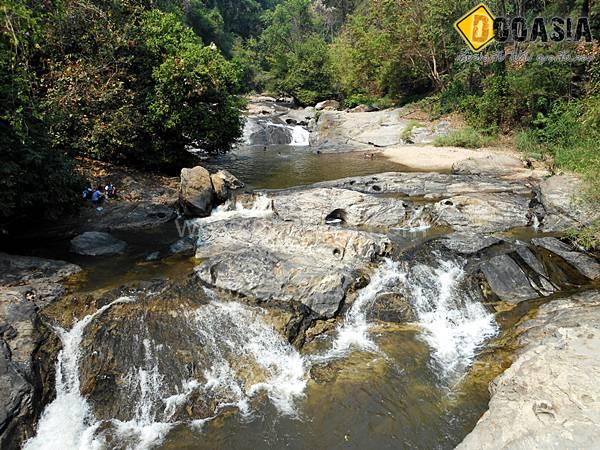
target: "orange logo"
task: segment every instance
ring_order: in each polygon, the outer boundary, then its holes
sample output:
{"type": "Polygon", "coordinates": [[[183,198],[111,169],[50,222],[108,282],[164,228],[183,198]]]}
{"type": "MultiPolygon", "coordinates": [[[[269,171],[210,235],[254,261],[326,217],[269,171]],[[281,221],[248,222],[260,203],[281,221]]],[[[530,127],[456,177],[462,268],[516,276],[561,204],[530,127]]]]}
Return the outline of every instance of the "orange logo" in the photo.
{"type": "Polygon", "coordinates": [[[493,41],[495,36],[494,31],[494,17],[485,5],[481,3],[463,16],[455,24],[455,28],[474,52],[478,52],[482,50],[493,41]]]}

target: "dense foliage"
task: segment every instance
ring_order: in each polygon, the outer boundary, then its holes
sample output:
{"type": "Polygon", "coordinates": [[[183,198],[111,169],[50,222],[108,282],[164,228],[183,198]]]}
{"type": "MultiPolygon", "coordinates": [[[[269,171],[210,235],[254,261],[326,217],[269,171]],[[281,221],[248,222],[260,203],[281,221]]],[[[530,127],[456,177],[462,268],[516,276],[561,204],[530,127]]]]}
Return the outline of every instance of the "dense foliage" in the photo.
{"type": "Polygon", "coordinates": [[[43,40],[41,24],[37,18],[37,11],[28,8],[16,0],[4,0],[1,5],[0,68],[0,224],[7,224],[23,218],[56,217],[73,206],[73,192],[80,187],[72,173],[71,165],[65,155],[51,148],[36,93],[39,81],[32,67],[36,62],[35,55],[43,40]]]}
{"type": "Polygon", "coordinates": [[[255,14],[248,24],[241,18],[237,3],[225,2],[126,0],[117,2],[85,0],[0,0],[1,39],[0,43],[1,159],[0,224],[22,217],[59,216],[76,204],[82,184],[73,173],[75,158],[82,156],[154,169],[178,169],[189,157],[188,147],[214,151],[226,150],[241,134],[240,68],[233,62],[228,61],[216,44],[225,45],[234,33],[251,33],[245,25],[258,23],[262,5],[251,0],[243,4],[255,14]]]}

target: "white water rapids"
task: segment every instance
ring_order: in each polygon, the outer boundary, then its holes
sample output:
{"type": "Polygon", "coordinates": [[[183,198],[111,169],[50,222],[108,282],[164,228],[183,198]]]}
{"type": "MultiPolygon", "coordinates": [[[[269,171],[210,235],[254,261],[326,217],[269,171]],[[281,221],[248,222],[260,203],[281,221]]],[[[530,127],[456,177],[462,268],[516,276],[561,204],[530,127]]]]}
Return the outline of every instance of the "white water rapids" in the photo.
{"type": "Polygon", "coordinates": [[[281,140],[278,142],[267,142],[266,145],[278,145],[305,146],[309,146],[309,131],[301,125],[290,125],[283,123],[278,123],[270,119],[247,119],[243,131],[243,143],[246,145],[256,145],[255,136],[263,134],[269,136],[273,130],[281,130],[282,134],[278,138],[285,137],[285,141],[281,140]]]}
{"type": "MultiPolygon", "coordinates": [[[[266,319],[265,311],[232,301],[221,301],[213,291],[207,290],[210,302],[187,314],[189,327],[210,360],[202,380],[182,380],[177,394],[164,397],[163,378],[156,363],[155,342],[143,339],[144,367],[131,368],[126,377],[131,395],[136,399],[131,421],[109,421],[109,432],[113,432],[132,449],[148,449],[160,444],[175,423],[171,419],[176,409],[187,401],[194,392],[216,401],[215,416],[225,407],[235,406],[243,415],[252,413],[251,399],[262,392],[282,415],[297,416],[297,402],[303,398],[311,365],[346,357],[353,351],[380,352],[369,332],[368,310],[383,292],[402,292],[413,307],[422,331],[421,336],[430,347],[433,362],[441,378],[454,376],[467,368],[484,342],[496,333],[497,327],[492,314],[460,287],[464,272],[459,262],[442,261],[435,267],[419,265],[404,269],[404,264],[386,258],[373,273],[369,284],[359,292],[333,337],[329,349],[320,354],[303,356],[280,335],[266,319]]],[[[86,400],[80,393],[79,376],[80,346],[86,326],[114,304],[133,301],[128,298],[122,298],[77,322],[69,332],[58,330],[63,346],[56,365],[56,398],[44,411],[36,435],[25,444],[25,450],[56,448],[89,450],[107,448],[104,435],[107,431],[94,417],[86,400]]],[[[212,417],[190,423],[201,424],[212,417]]]]}
{"type": "Polygon", "coordinates": [[[94,434],[97,427],[89,406],[85,398],[80,395],[79,364],[81,353],[80,346],[85,329],[89,323],[115,304],[131,302],[132,298],[122,297],[111,303],[104,306],[75,324],[69,332],[57,328],[63,347],[59,354],[56,366],[56,398],[46,408],[39,422],[36,436],[26,442],[24,446],[24,450],[69,449],[77,449],[86,450],[100,447],[94,440],[94,434]]]}
{"type": "Polygon", "coordinates": [[[488,339],[496,334],[498,330],[493,314],[487,311],[483,305],[475,299],[468,290],[459,288],[465,274],[458,262],[441,260],[437,268],[426,265],[417,265],[412,268],[407,276],[405,292],[410,299],[418,319],[418,323],[423,329],[422,337],[432,349],[432,358],[441,371],[442,378],[461,374],[471,363],[477,351],[488,339]]]}

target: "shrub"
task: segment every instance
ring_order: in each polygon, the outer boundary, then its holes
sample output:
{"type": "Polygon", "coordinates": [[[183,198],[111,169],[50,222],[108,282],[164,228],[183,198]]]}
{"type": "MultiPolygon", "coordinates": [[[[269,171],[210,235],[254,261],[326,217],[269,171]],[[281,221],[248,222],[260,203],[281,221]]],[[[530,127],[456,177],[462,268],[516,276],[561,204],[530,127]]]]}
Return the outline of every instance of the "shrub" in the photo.
{"type": "Polygon", "coordinates": [[[493,136],[487,135],[470,127],[466,127],[466,128],[450,132],[447,136],[441,136],[435,139],[434,144],[436,146],[448,146],[470,148],[479,148],[491,145],[495,139],[493,136]]]}

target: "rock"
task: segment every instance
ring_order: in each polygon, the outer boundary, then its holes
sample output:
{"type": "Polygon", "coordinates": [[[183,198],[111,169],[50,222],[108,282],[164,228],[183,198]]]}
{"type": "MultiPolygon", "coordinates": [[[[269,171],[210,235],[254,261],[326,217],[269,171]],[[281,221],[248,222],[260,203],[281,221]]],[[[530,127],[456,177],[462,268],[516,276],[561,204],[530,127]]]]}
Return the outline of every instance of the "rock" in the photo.
{"type": "Polygon", "coordinates": [[[189,237],[185,237],[181,239],[170,245],[169,249],[172,254],[189,253],[191,255],[194,253],[196,244],[196,239],[189,237]]]}
{"type": "Polygon", "coordinates": [[[598,216],[597,212],[592,210],[592,207],[586,207],[580,197],[584,189],[582,182],[579,178],[569,175],[556,175],[546,179],[540,184],[539,199],[545,210],[545,216],[543,220],[543,229],[546,231],[561,231],[568,228],[584,226],[590,223],[598,216]]]}
{"type": "Polygon", "coordinates": [[[402,144],[401,135],[409,122],[400,119],[400,110],[394,109],[371,112],[356,112],[352,113],[346,112],[325,110],[321,112],[310,136],[310,142],[312,147],[323,152],[337,152],[372,149],[374,147],[383,147],[402,144]]]}
{"type": "Polygon", "coordinates": [[[273,200],[273,209],[280,219],[314,225],[339,222],[340,224],[350,226],[359,226],[364,225],[389,227],[401,224],[410,218],[411,205],[400,200],[374,196],[344,189],[330,188],[310,188],[301,190],[295,189],[268,193],[273,200]]]}
{"type": "Polygon", "coordinates": [[[491,289],[500,299],[510,303],[516,304],[522,301],[538,297],[539,293],[532,287],[526,274],[510,256],[505,254],[492,258],[481,265],[481,269],[491,289]]]}
{"type": "Polygon", "coordinates": [[[432,215],[437,223],[447,225],[458,231],[475,231],[484,233],[508,230],[512,228],[528,226],[530,222],[529,198],[507,193],[474,193],[449,198],[436,203],[432,209],[432,215]]]}
{"type": "Polygon", "coordinates": [[[366,112],[370,112],[379,111],[379,107],[378,109],[377,107],[372,105],[361,104],[357,106],[348,110],[348,112],[353,113],[366,112]]]}
{"type": "Polygon", "coordinates": [[[377,320],[385,322],[398,323],[412,322],[416,320],[416,315],[409,301],[405,297],[398,293],[392,292],[379,294],[367,312],[367,320],[377,320]]]}
{"type": "Polygon", "coordinates": [[[198,276],[207,285],[265,302],[276,301],[302,303],[322,317],[328,318],[335,315],[356,277],[356,271],[366,266],[375,258],[390,253],[391,243],[385,236],[330,227],[252,219],[233,222],[215,222],[202,228],[195,257],[205,259],[196,269],[198,276]]]}
{"type": "Polygon", "coordinates": [[[537,246],[544,248],[561,257],[586,277],[591,280],[595,280],[600,278],[600,263],[592,257],[583,253],[576,251],[568,245],[552,237],[545,237],[543,238],[536,238],[532,239],[532,243],[537,246]]]}
{"type": "Polygon", "coordinates": [[[335,100],[327,100],[320,102],[315,105],[315,109],[316,111],[329,110],[338,110],[340,106],[339,102],[335,100]]]}
{"type": "Polygon", "coordinates": [[[532,188],[520,182],[509,180],[502,180],[489,176],[457,175],[429,172],[431,173],[405,173],[389,172],[370,176],[352,177],[331,181],[316,183],[311,187],[333,187],[351,190],[364,193],[393,194],[403,195],[407,197],[423,197],[429,200],[433,200],[474,193],[503,193],[533,196],[532,188]]]}
{"type": "Polygon", "coordinates": [[[244,187],[244,183],[237,179],[236,177],[226,170],[221,170],[216,173],[211,175],[211,179],[213,187],[218,203],[223,203],[229,199],[233,191],[240,189],[244,187]]]}
{"type": "Polygon", "coordinates": [[[200,166],[189,169],[185,168],[181,170],[181,178],[179,194],[179,198],[180,206],[184,214],[189,217],[204,217],[209,216],[212,210],[214,192],[210,174],[206,169],[200,166]]]}
{"type": "Polygon", "coordinates": [[[293,127],[286,124],[281,118],[272,115],[261,117],[248,117],[244,129],[243,141],[246,146],[252,146],[288,145],[293,141],[292,131],[293,127]]]}
{"type": "Polygon", "coordinates": [[[34,257],[11,255],[4,253],[0,253],[0,286],[4,286],[19,295],[23,295],[29,301],[35,302],[38,306],[43,306],[54,301],[66,292],[61,281],[81,271],[80,267],[66,262],[34,257]]]}
{"type": "Polygon", "coordinates": [[[72,239],[70,245],[71,252],[87,256],[104,256],[120,254],[124,252],[127,246],[125,242],[117,239],[108,233],[100,232],[86,232],[72,239]]]}
{"type": "Polygon", "coordinates": [[[484,236],[473,233],[454,233],[441,240],[442,244],[447,248],[460,254],[467,255],[473,255],[498,243],[502,242],[502,239],[491,236],[484,236]]]}
{"type": "Polygon", "coordinates": [[[431,143],[439,136],[447,133],[447,128],[437,126],[442,123],[432,124],[414,129],[411,121],[406,119],[407,111],[401,108],[388,109],[379,111],[361,112],[365,107],[360,107],[351,111],[342,111],[322,110],[318,116],[318,119],[311,128],[310,142],[313,149],[325,152],[343,152],[357,150],[371,150],[376,147],[406,146],[403,138],[406,134],[406,130],[410,128],[412,132],[411,140],[416,143],[431,143]]]}
{"type": "Polygon", "coordinates": [[[475,157],[466,159],[453,164],[453,173],[458,174],[480,174],[499,175],[512,174],[524,170],[525,166],[522,160],[514,156],[496,153],[480,157],[475,157]]]}
{"type": "Polygon", "coordinates": [[[253,386],[265,381],[279,369],[278,362],[265,361],[263,353],[276,347],[284,358],[288,348],[283,337],[273,333],[273,327],[283,332],[290,341],[307,328],[305,307],[294,308],[289,305],[274,305],[268,310],[242,305],[223,295],[212,299],[213,293],[203,290],[196,276],[191,276],[182,282],[160,281],[130,285],[123,289],[100,295],[95,301],[97,305],[107,305],[125,293],[134,301],[116,304],[93,319],[84,331],[81,347],[80,371],[81,393],[86,396],[95,417],[100,420],[132,421],[142,415],[155,422],[190,421],[214,416],[224,403],[236,403],[242,399],[238,387],[246,396],[253,386]]]}
{"type": "Polygon", "coordinates": [[[54,301],[63,295],[65,290],[61,283],[67,277],[81,271],[79,267],[68,263],[39,258],[8,255],[0,252],[0,449],[19,449],[23,442],[34,435],[36,424],[46,404],[50,402],[54,394],[54,365],[60,346],[60,340],[43,322],[39,315],[39,307],[54,301]]]}
{"type": "Polygon", "coordinates": [[[517,449],[536,448],[597,448],[600,444],[600,395],[597,386],[600,375],[600,292],[595,290],[551,302],[540,307],[536,318],[519,325],[516,334],[520,336],[521,352],[511,366],[490,385],[491,398],[489,408],[472,431],[457,448],[461,450],[511,448],[517,449]]]}

